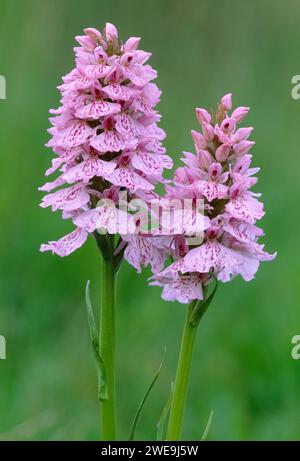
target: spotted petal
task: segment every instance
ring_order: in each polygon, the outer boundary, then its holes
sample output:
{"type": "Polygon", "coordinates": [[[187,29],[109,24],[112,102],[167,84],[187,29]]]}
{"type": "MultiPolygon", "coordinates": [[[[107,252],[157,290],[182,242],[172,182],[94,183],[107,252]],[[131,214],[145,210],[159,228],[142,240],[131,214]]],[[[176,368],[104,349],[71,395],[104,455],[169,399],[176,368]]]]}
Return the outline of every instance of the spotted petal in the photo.
{"type": "Polygon", "coordinates": [[[201,282],[199,276],[196,274],[179,276],[172,281],[166,282],[160,281],[158,273],[157,280],[151,282],[150,285],[163,287],[162,299],[166,301],[177,301],[184,304],[187,304],[194,300],[203,300],[203,291],[201,282]]]}
{"type": "Polygon", "coordinates": [[[138,90],[122,85],[114,83],[112,83],[102,88],[102,91],[107,94],[108,97],[115,101],[127,101],[131,98],[135,96],[139,93],[138,90]]]}
{"type": "Polygon", "coordinates": [[[43,199],[40,206],[44,208],[51,206],[53,211],[60,209],[67,211],[75,210],[84,206],[89,202],[89,194],[82,185],[74,185],[74,186],[64,189],[58,191],[54,193],[46,195],[43,199]]]}
{"type": "Polygon", "coordinates": [[[91,146],[100,152],[104,153],[109,152],[118,152],[126,148],[126,144],[124,140],[119,133],[114,130],[105,130],[100,134],[91,139],[91,146]]]}
{"type": "Polygon", "coordinates": [[[228,213],[235,218],[244,221],[254,224],[256,220],[261,219],[264,215],[263,204],[260,202],[248,192],[246,192],[236,198],[231,200],[226,206],[225,208],[228,213]]]}
{"type": "Polygon", "coordinates": [[[184,267],[183,272],[194,272],[207,273],[212,270],[219,271],[225,268],[235,267],[242,262],[242,256],[237,252],[224,246],[216,241],[207,241],[207,242],[198,247],[191,250],[184,258],[184,267]]]}
{"type": "Polygon", "coordinates": [[[67,183],[74,183],[78,181],[83,181],[87,183],[92,178],[96,176],[99,177],[103,177],[109,179],[110,174],[113,172],[116,167],[116,164],[112,162],[104,161],[98,158],[90,158],[86,160],[68,170],[63,176],[67,183]]]}
{"type": "Polygon", "coordinates": [[[57,146],[62,146],[67,150],[80,145],[84,144],[90,136],[91,137],[94,133],[94,129],[88,126],[85,122],[81,120],[76,120],[73,124],[66,128],[60,130],[47,145],[52,146],[50,147],[57,146]]]}
{"type": "Polygon", "coordinates": [[[215,199],[219,199],[224,198],[227,196],[228,189],[225,185],[214,182],[199,180],[197,184],[197,186],[199,190],[207,199],[210,202],[215,199]]]}
{"type": "Polygon", "coordinates": [[[77,228],[76,230],[57,241],[52,241],[47,244],[41,245],[40,250],[42,252],[51,251],[56,254],[62,257],[67,256],[83,245],[87,239],[88,233],[81,229],[77,228]]]}
{"type": "Polygon", "coordinates": [[[128,235],[123,237],[128,243],[124,254],[124,258],[140,273],[141,271],[141,267],[146,267],[149,263],[154,273],[161,271],[164,265],[164,251],[158,248],[151,243],[151,238],[149,238],[137,235],[128,235]]]}
{"type": "Polygon", "coordinates": [[[97,100],[93,102],[81,107],[76,110],[76,116],[82,119],[97,119],[104,116],[112,115],[117,113],[121,110],[121,106],[119,104],[106,101],[102,100],[97,100]]]}
{"type": "Polygon", "coordinates": [[[111,200],[104,200],[102,204],[93,209],[84,212],[77,216],[73,221],[75,225],[91,233],[97,230],[104,230],[111,234],[127,232],[129,224],[130,216],[124,210],[119,210],[111,200]]]}
{"type": "Polygon", "coordinates": [[[148,181],[128,167],[119,167],[114,171],[110,177],[110,181],[116,186],[126,187],[131,191],[135,191],[140,189],[142,190],[149,191],[154,189],[154,186],[148,181]]]}
{"type": "Polygon", "coordinates": [[[144,172],[147,175],[160,178],[162,175],[165,168],[171,169],[173,165],[173,161],[169,156],[165,155],[159,155],[141,151],[134,154],[131,161],[133,166],[137,169],[144,172]]]}

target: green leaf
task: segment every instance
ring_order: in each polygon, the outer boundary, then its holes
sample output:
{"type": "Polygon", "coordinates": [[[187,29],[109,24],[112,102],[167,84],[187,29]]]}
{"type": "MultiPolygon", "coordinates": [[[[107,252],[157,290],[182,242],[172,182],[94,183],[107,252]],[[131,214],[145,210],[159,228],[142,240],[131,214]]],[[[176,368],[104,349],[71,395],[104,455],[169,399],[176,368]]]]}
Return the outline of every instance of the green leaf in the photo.
{"type": "Polygon", "coordinates": [[[205,428],[204,432],[201,439],[202,441],[206,441],[210,430],[213,418],[213,416],[214,412],[212,411],[211,410],[208,421],[205,428]]]}
{"type": "Polygon", "coordinates": [[[211,303],[216,293],[218,285],[218,282],[216,278],[215,280],[215,285],[213,290],[209,297],[195,304],[195,306],[192,310],[190,318],[190,324],[195,327],[197,326],[211,303]]]}
{"type": "Polygon", "coordinates": [[[89,330],[90,330],[91,344],[93,355],[95,361],[98,380],[98,397],[99,401],[108,400],[108,393],[106,372],[104,363],[99,351],[99,335],[95,320],[91,303],[90,292],[90,281],[88,281],[86,287],[86,302],[88,318],[89,330]]]}
{"type": "Polygon", "coordinates": [[[136,414],[133,421],[129,438],[129,441],[133,441],[135,436],[136,429],[142,413],[143,409],[148,398],[159,376],[164,362],[164,357],[153,379],[144,396],[139,406],[136,414]]]}
{"type": "Polygon", "coordinates": [[[98,247],[101,253],[103,258],[106,260],[111,257],[111,241],[106,233],[105,234],[101,234],[100,230],[96,230],[93,234],[96,241],[98,247]]]}
{"type": "Polygon", "coordinates": [[[170,391],[168,399],[164,407],[160,418],[157,425],[156,441],[163,441],[164,437],[164,430],[166,421],[169,414],[170,409],[173,395],[174,388],[174,384],[172,381],[170,391]]]}

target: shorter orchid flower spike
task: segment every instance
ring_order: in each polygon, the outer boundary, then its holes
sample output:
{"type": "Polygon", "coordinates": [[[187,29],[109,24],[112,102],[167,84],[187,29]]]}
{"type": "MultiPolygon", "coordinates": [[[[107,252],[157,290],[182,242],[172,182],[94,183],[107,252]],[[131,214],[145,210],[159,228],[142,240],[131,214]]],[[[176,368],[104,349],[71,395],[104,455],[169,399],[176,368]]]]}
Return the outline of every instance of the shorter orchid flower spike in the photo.
{"type": "Polygon", "coordinates": [[[167,251],[172,263],[162,271],[153,274],[150,285],[163,287],[162,299],[170,301],[176,300],[184,304],[203,299],[206,288],[214,278],[226,283],[239,275],[246,281],[253,280],[261,261],[270,261],[276,257],[276,253],[268,254],[264,249],[264,245],[257,241],[264,233],[256,224],[264,215],[263,205],[258,199],[259,194],[252,192],[251,188],[258,182],[255,176],[260,168],[251,168],[252,156],[248,153],[255,143],[248,140],[253,128],[237,128],[237,124],[248,114],[249,107],[239,107],[229,114],[232,104],[231,94],[226,94],[221,100],[215,122],[206,109],[196,109],[197,118],[202,128],[202,134],[192,130],[192,135],[195,143],[196,155],[185,151],[183,160],[186,167],[179,167],[175,172],[173,181],[174,187],[168,186],[166,195],[179,198],[183,201],[190,196],[203,201],[206,224],[201,242],[191,240],[191,234],[184,231],[176,237],[180,243],[180,247],[172,242],[167,251]]]}

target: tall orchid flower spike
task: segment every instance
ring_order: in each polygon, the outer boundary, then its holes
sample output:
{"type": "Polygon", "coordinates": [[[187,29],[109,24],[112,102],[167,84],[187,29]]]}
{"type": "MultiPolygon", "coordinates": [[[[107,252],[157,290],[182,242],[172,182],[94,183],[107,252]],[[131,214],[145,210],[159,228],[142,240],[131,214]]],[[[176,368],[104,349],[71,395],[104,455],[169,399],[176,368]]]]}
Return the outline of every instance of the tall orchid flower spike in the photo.
{"type": "Polygon", "coordinates": [[[75,68],[65,76],[59,89],[61,93],[61,106],[56,110],[52,110],[49,147],[53,150],[55,157],[50,168],[46,172],[46,176],[58,171],[60,175],[53,181],[47,183],[39,189],[48,193],[41,202],[41,207],[51,207],[53,211],[61,210],[64,219],[70,219],[75,227],[69,235],[41,246],[41,252],[49,251],[63,257],[68,255],[83,245],[91,234],[96,240],[103,257],[102,278],[102,296],[100,338],[96,346],[106,369],[108,397],[102,401],[102,437],[107,440],[114,440],[116,435],[115,418],[114,331],[114,317],[115,275],[124,254],[137,268],[148,263],[151,251],[155,252],[156,262],[152,267],[157,271],[163,268],[163,249],[154,246],[146,240],[141,243],[138,236],[129,235],[128,226],[132,221],[132,214],[121,206],[121,196],[127,193],[127,201],[151,192],[159,182],[166,182],[163,178],[164,170],[172,168],[172,160],[166,155],[162,142],[166,135],[158,125],[161,116],[156,109],[161,93],[154,81],[157,73],[147,62],[152,54],[139,49],[140,38],[131,37],[124,43],[120,40],[115,26],[107,23],[103,32],[93,28],[84,29],[85,35],[75,37],[80,46],[75,48],[75,68]],[[137,248],[141,248],[149,256],[137,255],[137,248]],[[121,234],[119,242],[115,243],[115,234],[121,234]]]}
{"type": "Polygon", "coordinates": [[[181,240],[177,252],[171,247],[167,251],[171,258],[171,263],[166,269],[153,275],[151,284],[163,287],[162,298],[169,301],[175,300],[189,305],[187,318],[183,335],[171,408],[167,436],[168,440],[178,440],[181,434],[196,328],[203,314],[211,301],[215,291],[209,296],[209,286],[215,281],[228,282],[239,274],[246,282],[253,279],[259,267],[260,261],[272,261],[277,254],[268,254],[258,240],[263,234],[262,228],[257,227],[257,223],[264,215],[263,203],[259,199],[260,194],[253,192],[252,188],[257,182],[256,175],[260,169],[251,167],[252,156],[249,152],[254,143],[248,139],[253,128],[241,128],[237,126],[248,112],[249,108],[239,107],[230,114],[232,104],[230,93],[222,98],[215,116],[202,108],[195,109],[202,133],[193,130],[192,134],[195,144],[195,153],[184,153],[183,161],[184,165],[175,171],[173,186],[167,186],[167,196],[192,197],[202,198],[206,217],[210,224],[205,229],[202,241],[196,243],[184,232],[176,238],[181,240]]]}
{"type": "Polygon", "coordinates": [[[61,105],[58,109],[51,111],[54,116],[50,120],[53,126],[49,130],[52,137],[48,144],[56,155],[52,162],[52,167],[46,171],[46,177],[58,170],[62,173],[53,181],[42,186],[39,190],[48,192],[41,204],[42,208],[51,206],[53,211],[62,210],[65,217],[72,220],[76,228],[71,234],[58,241],[41,246],[41,251],[50,251],[64,257],[74,251],[85,242],[87,236],[95,230],[87,221],[87,217],[94,218],[93,213],[86,214],[87,210],[95,209],[104,193],[114,186],[120,191],[126,190],[130,196],[141,191],[152,191],[156,183],[164,181],[163,176],[164,168],[172,169],[172,160],[166,155],[161,143],[165,137],[164,131],[158,127],[157,123],[161,118],[155,108],[160,98],[160,89],[152,82],[156,77],[156,72],[146,63],[151,54],[138,49],[140,38],[131,38],[123,44],[119,39],[116,28],[112,24],[107,24],[102,35],[97,29],[85,29],[85,36],[75,37],[81,46],[75,48],[76,67],[63,78],[63,83],[59,88],[62,94],[61,105]],[[56,192],[52,190],[63,186],[67,187],[56,192]],[[79,218],[84,213],[84,219],[79,218]]]}

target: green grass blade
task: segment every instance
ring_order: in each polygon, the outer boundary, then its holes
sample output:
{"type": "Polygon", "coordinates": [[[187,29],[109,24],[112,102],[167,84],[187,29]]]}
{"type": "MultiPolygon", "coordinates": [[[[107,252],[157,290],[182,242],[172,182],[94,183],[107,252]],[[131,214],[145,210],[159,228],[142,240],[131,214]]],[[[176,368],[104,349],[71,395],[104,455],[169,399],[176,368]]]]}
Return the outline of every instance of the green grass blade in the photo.
{"type": "Polygon", "coordinates": [[[142,413],[143,409],[152,390],[159,376],[164,362],[164,357],[153,379],[144,396],[139,406],[136,414],[133,421],[129,438],[130,441],[133,441],[135,436],[136,429],[142,413]]]}
{"type": "Polygon", "coordinates": [[[206,441],[210,431],[213,418],[213,411],[211,411],[209,417],[208,421],[205,428],[204,432],[202,436],[201,441],[206,441]]]}
{"type": "Polygon", "coordinates": [[[167,401],[164,407],[160,418],[158,422],[157,427],[156,440],[159,441],[163,441],[164,437],[164,430],[166,421],[169,414],[170,409],[171,405],[174,387],[174,383],[172,381],[171,386],[170,393],[167,401]]]}

